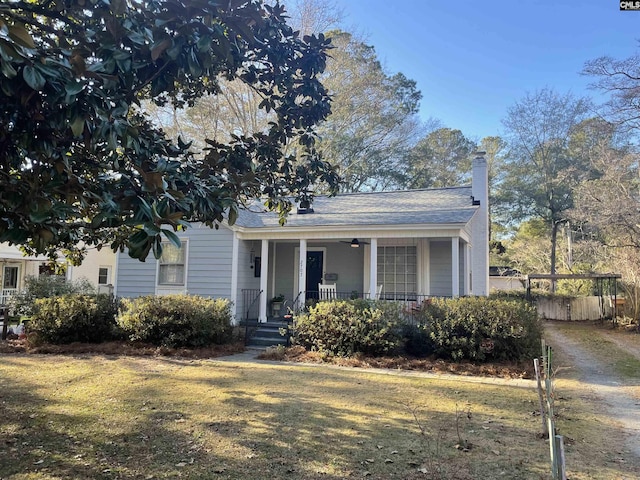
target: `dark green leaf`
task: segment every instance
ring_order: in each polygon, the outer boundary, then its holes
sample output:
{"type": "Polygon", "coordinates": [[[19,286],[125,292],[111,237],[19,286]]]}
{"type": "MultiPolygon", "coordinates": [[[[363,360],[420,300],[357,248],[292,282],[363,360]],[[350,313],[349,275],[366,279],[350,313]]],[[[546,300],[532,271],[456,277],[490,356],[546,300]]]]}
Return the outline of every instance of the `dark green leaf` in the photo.
{"type": "Polygon", "coordinates": [[[172,244],[178,248],[180,248],[182,243],[180,239],[175,233],[171,231],[166,229],[162,229],[162,232],[165,236],[172,244]]]}
{"type": "Polygon", "coordinates": [[[40,72],[30,65],[26,65],[23,70],[23,77],[25,81],[33,90],[40,91],[44,86],[46,82],[44,77],[42,76],[40,72]]]}
{"type": "Polygon", "coordinates": [[[71,122],[70,126],[74,136],[77,137],[81,136],[83,132],[85,123],[84,119],[81,117],[77,117],[71,122]]]}
{"type": "Polygon", "coordinates": [[[73,82],[66,83],[65,86],[65,90],[68,95],[75,95],[79,93],[83,90],[84,86],[83,83],[76,81],[71,81],[73,82]]]}
{"type": "Polygon", "coordinates": [[[22,46],[27,48],[34,49],[35,45],[34,41],[32,37],[26,29],[25,26],[17,22],[16,24],[8,26],[8,34],[11,39],[18,44],[22,46]]]}

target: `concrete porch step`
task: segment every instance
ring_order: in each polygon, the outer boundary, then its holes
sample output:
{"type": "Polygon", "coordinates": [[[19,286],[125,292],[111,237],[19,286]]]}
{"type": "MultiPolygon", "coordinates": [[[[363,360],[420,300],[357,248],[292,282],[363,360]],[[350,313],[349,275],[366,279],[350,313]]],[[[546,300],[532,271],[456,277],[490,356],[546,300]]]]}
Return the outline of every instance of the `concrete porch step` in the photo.
{"type": "Polygon", "coordinates": [[[287,328],[289,324],[285,321],[278,321],[270,318],[269,321],[261,323],[248,323],[250,330],[250,336],[247,342],[247,346],[252,347],[267,347],[287,344],[287,328]]]}
{"type": "Polygon", "coordinates": [[[279,339],[268,337],[264,337],[252,336],[249,340],[247,347],[255,348],[256,347],[264,347],[262,348],[275,347],[281,345],[286,346],[287,343],[286,338],[282,337],[279,339]]]}

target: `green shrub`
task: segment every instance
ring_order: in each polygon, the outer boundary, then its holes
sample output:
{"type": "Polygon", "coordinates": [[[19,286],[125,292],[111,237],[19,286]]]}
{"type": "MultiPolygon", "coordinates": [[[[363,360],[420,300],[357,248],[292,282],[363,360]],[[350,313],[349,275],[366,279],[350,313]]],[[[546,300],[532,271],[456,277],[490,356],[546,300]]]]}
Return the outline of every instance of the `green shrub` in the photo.
{"type": "Polygon", "coordinates": [[[429,338],[429,346],[438,357],[459,360],[483,361],[496,360],[522,361],[534,358],[538,353],[542,331],[535,308],[528,303],[520,300],[496,300],[479,297],[452,299],[435,299],[423,305],[418,315],[419,323],[429,338]]]}
{"type": "Polygon", "coordinates": [[[398,348],[401,342],[400,313],[398,305],[391,302],[383,302],[363,299],[348,301],[320,302],[309,308],[309,312],[295,318],[294,342],[308,349],[340,356],[348,356],[358,353],[373,355],[380,355],[392,352],[398,348]]]}
{"type": "Polygon", "coordinates": [[[405,341],[404,348],[406,353],[418,357],[425,357],[431,355],[435,352],[435,347],[430,336],[430,330],[426,324],[406,324],[403,329],[403,336],[405,341]]]}
{"type": "Polygon", "coordinates": [[[110,295],[97,295],[67,294],[50,298],[42,298],[36,299],[33,306],[31,319],[27,324],[27,333],[32,334],[32,341],[39,342],[61,344],[76,342],[84,342],[97,343],[113,339],[117,335],[115,318],[118,308],[117,301],[110,295]]]}
{"type": "Polygon", "coordinates": [[[64,277],[49,275],[43,275],[39,276],[29,276],[25,278],[25,289],[10,298],[10,306],[14,314],[29,317],[34,313],[35,299],[56,297],[58,296],[75,294],[92,295],[97,293],[91,283],[86,279],[80,279],[76,281],[67,281],[64,277]]]}
{"type": "Polygon", "coordinates": [[[220,344],[230,341],[232,336],[231,315],[231,306],[229,301],[225,299],[212,299],[198,296],[182,295],[169,295],[165,296],[148,296],[131,299],[123,299],[117,321],[118,325],[130,340],[171,347],[196,347],[214,344],[220,344]]]}

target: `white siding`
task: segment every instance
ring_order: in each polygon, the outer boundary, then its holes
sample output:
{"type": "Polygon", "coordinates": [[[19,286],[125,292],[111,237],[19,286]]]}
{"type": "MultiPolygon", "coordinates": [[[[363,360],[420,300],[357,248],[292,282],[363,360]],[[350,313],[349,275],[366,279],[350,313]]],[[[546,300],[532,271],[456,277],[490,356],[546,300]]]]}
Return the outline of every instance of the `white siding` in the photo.
{"type": "MultiPolygon", "coordinates": [[[[325,263],[326,273],[338,273],[338,278],[336,285],[337,291],[344,294],[348,294],[354,291],[359,292],[363,291],[364,273],[364,260],[365,248],[362,246],[358,248],[354,248],[345,243],[326,244],[327,248],[325,263]]],[[[364,292],[367,293],[369,289],[367,286],[364,292]]]]}
{"type": "Polygon", "coordinates": [[[253,250],[254,257],[259,256],[260,242],[254,241],[240,241],[239,245],[238,280],[238,289],[239,293],[243,289],[259,289],[259,277],[255,277],[255,266],[251,261],[251,251],[253,250]]]}
{"type": "Polygon", "coordinates": [[[295,247],[300,245],[297,243],[281,243],[276,243],[276,264],[270,263],[270,268],[275,268],[275,284],[273,288],[276,292],[284,294],[287,299],[292,300],[297,296],[297,292],[294,292],[295,251],[295,247]]]}

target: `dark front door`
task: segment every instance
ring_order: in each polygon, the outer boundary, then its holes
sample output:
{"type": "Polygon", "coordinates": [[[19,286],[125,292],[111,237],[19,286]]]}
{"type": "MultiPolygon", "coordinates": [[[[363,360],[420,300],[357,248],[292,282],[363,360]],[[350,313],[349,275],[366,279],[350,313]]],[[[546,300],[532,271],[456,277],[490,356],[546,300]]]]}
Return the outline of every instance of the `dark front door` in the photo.
{"type": "Polygon", "coordinates": [[[307,251],[306,278],[306,298],[318,299],[318,284],[322,283],[323,267],[323,251],[307,251]]]}

